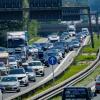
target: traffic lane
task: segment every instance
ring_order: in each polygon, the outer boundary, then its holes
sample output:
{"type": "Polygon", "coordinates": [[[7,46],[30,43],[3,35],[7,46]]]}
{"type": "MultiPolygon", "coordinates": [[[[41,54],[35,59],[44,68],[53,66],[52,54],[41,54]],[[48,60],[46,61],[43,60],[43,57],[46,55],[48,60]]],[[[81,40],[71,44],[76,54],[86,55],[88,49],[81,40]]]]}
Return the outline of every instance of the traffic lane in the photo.
{"type": "MultiPolygon", "coordinates": [[[[52,72],[52,71],[51,67],[45,67],[45,76],[44,77],[38,76],[36,78],[36,82],[30,82],[28,87],[21,87],[21,92],[27,90],[25,89],[31,88],[39,83],[42,83],[40,82],[44,80],[47,81],[45,80],[49,78],[47,78],[52,72]]],[[[7,100],[7,98],[12,96],[16,94],[17,93],[10,92],[9,93],[5,93],[3,94],[3,98],[7,100]]],[[[57,68],[58,64],[56,64],[55,66],[54,64],[54,68],[53,66],[54,70],[57,68]]],[[[63,58],[62,62],[64,60],[63,58]]],[[[67,55],[67,54],[66,53],[66,55],[67,55]]]]}
{"type": "MultiPolygon", "coordinates": [[[[30,83],[28,87],[21,87],[21,91],[23,91],[27,89],[32,87],[40,82],[45,79],[46,81],[47,76],[49,76],[52,72],[52,71],[51,67],[47,67],[49,68],[45,68],[45,76],[43,77],[38,77],[36,78],[36,82],[32,83],[30,83]]],[[[12,97],[10,96],[17,94],[15,93],[5,93],[4,95],[3,93],[3,98],[6,99],[9,97],[12,97]]],[[[62,69],[63,68],[64,68],[67,63],[68,65],[68,62],[66,62],[64,66],[63,65],[61,69],[58,70],[61,71],[62,69]]],[[[54,71],[56,69],[58,65],[56,65],[55,67],[54,65],[54,71]]],[[[77,49],[79,48],[75,49],[75,51],[79,50],[77,49]]],[[[73,36],[72,38],[74,38],[73,36]]],[[[69,39],[68,41],[70,41],[69,39]]],[[[71,58],[70,57],[70,59],[71,59],[71,58]]]]}
{"type": "MultiPolygon", "coordinates": [[[[52,75],[52,68],[51,67],[45,67],[45,76],[44,77],[38,77],[36,78],[36,82],[31,82],[28,87],[21,87],[21,92],[26,90],[26,89],[31,88],[36,85],[43,82],[44,81],[48,80],[50,77],[53,77],[53,75],[52,75]]],[[[61,62],[63,62],[65,64],[58,68],[56,67],[59,65],[57,64],[53,67],[54,68],[55,73],[57,72],[57,73],[60,73],[62,71],[62,69],[64,69],[70,60],[70,61],[71,57],[73,58],[73,57],[75,53],[73,54],[73,56],[70,56],[70,58],[65,58],[66,60],[64,61],[64,59],[61,62]],[[68,60],[67,59],[68,59],[68,60]],[[66,60],[67,60],[67,61],[66,60]],[[63,61],[64,61],[64,62],[63,61]],[[65,63],[66,62],[66,63],[65,63]],[[57,69],[57,70],[56,69],[57,69]],[[56,71],[55,70],[56,70],[56,71]]],[[[3,94],[3,98],[7,100],[7,98],[12,96],[15,95],[16,93],[5,93],[3,94]]],[[[68,54],[66,54],[66,56],[73,51],[70,51],[68,54]]],[[[78,47],[77,50],[76,49],[74,50],[76,52],[78,50],[78,47]]]]}
{"type": "Polygon", "coordinates": [[[97,94],[97,96],[96,96],[91,100],[100,100],[100,94],[97,94]]]}
{"type": "MultiPolygon", "coordinates": [[[[23,87],[25,86],[21,87],[21,92],[24,91],[29,88],[33,87],[33,86],[38,84],[39,82],[43,80],[52,72],[50,67],[47,68],[46,66],[45,71],[45,76],[44,77],[38,76],[36,78],[36,82],[30,82],[28,87],[23,87]]],[[[8,92],[3,94],[3,99],[7,99],[7,98],[12,96],[16,94],[16,91],[15,93],[11,92],[8,92]]],[[[55,69],[57,66],[57,65],[53,68],[55,69]]]]}

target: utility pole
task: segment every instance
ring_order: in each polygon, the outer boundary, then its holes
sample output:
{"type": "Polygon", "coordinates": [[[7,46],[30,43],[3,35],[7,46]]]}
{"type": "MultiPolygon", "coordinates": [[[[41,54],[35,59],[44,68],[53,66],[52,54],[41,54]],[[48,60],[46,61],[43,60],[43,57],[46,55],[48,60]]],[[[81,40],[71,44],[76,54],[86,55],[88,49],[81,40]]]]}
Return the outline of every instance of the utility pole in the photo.
{"type": "Polygon", "coordinates": [[[99,15],[98,17],[98,13],[97,11],[95,18],[96,16],[96,24],[97,36],[98,40],[99,38],[99,28],[98,19],[99,15]]]}
{"type": "Polygon", "coordinates": [[[88,11],[89,23],[89,28],[91,40],[91,45],[93,49],[94,47],[94,42],[92,29],[91,18],[90,8],[88,6],[88,11]]]}

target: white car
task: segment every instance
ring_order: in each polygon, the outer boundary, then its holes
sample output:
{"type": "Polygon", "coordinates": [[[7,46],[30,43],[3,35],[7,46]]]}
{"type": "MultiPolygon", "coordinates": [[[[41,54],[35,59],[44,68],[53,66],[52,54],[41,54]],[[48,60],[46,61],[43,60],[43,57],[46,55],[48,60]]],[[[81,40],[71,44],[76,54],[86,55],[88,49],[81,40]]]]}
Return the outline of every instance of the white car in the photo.
{"type": "Polygon", "coordinates": [[[17,78],[13,76],[8,76],[10,75],[1,77],[0,85],[4,86],[5,87],[5,91],[13,91],[20,92],[20,84],[17,78]]]}
{"type": "Polygon", "coordinates": [[[10,57],[9,56],[8,61],[9,66],[17,66],[17,62],[15,58],[16,57],[10,57]]]}
{"type": "Polygon", "coordinates": [[[30,62],[29,63],[28,69],[29,68],[31,68],[35,70],[37,76],[38,75],[44,76],[45,72],[44,74],[45,69],[44,71],[44,65],[40,62],[42,61],[32,61],[30,62]]]}
{"type": "Polygon", "coordinates": [[[8,75],[13,77],[17,77],[20,83],[20,85],[23,85],[28,86],[29,85],[28,76],[25,71],[24,68],[14,68],[16,69],[11,69],[8,74],[8,75]]]}
{"type": "Polygon", "coordinates": [[[74,25],[69,25],[68,27],[68,31],[70,36],[75,36],[76,34],[76,29],[74,25]]]}
{"type": "Polygon", "coordinates": [[[88,28],[82,28],[82,32],[84,32],[88,35],[89,35],[89,31],[88,28]]]}
{"type": "Polygon", "coordinates": [[[57,35],[52,35],[48,36],[48,41],[52,43],[59,41],[60,41],[60,37],[57,35]]]}

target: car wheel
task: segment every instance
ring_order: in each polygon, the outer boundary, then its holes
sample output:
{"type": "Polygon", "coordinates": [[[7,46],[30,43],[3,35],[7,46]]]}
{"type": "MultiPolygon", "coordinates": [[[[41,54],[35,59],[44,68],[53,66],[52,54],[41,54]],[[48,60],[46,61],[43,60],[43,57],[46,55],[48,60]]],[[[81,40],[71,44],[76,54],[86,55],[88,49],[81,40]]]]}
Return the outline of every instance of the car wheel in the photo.
{"type": "Polygon", "coordinates": [[[48,65],[45,66],[49,67],[49,63],[48,65]]]}
{"type": "Polygon", "coordinates": [[[65,58],[65,54],[63,54],[63,58],[65,58]]]}
{"type": "Polygon", "coordinates": [[[44,77],[45,74],[44,73],[40,76],[44,77]]]}
{"type": "Polygon", "coordinates": [[[29,85],[28,81],[25,85],[25,86],[29,86],[29,85]]]}
{"type": "Polygon", "coordinates": [[[60,64],[60,61],[58,61],[58,64],[60,64]]]}
{"type": "Polygon", "coordinates": [[[15,92],[20,92],[20,89],[19,89],[15,92]]]}
{"type": "Polygon", "coordinates": [[[34,79],[33,82],[36,82],[36,79],[34,79]]]}

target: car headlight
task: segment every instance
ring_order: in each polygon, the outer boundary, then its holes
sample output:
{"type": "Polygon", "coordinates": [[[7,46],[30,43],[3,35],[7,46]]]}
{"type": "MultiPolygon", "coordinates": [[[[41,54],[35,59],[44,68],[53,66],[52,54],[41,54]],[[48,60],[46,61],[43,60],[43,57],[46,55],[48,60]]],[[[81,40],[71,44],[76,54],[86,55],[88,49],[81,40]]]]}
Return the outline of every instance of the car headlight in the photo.
{"type": "Polygon", "coordinates": [[[39,71],[43,71],[45,69],[41,68],[40,67],[39,71]]]}

